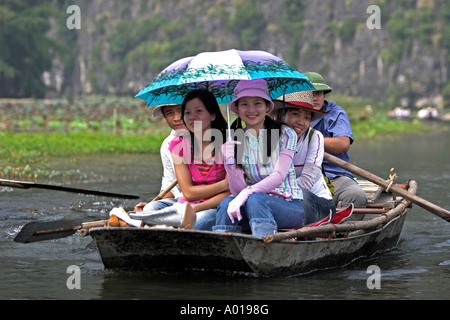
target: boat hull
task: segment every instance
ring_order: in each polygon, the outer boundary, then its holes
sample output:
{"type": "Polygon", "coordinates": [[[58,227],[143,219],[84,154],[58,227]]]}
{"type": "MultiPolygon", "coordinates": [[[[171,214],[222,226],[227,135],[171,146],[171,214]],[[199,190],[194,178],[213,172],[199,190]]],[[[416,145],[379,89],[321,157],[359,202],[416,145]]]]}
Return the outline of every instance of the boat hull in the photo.
{"type": "Polygon", "coordinates": [[[397,245],[408,209],[405,209],[402,213],[381,227],[371,230],[362,230],[349,233],[345,236],[337,237],[330,240],[311,240],[293,241],[289,240],[267,243],[260,239],[250,235],[164,228],[96,228],[90,230],[90,234],[97,244],[105,268],[112,268],[142,270],[196,270],[232,273],[245,273],[263,276],[289,276],[302,274],[317,270],[343,266],[361,257],[370,256],[379,251],[391,249],[397,245]]]}

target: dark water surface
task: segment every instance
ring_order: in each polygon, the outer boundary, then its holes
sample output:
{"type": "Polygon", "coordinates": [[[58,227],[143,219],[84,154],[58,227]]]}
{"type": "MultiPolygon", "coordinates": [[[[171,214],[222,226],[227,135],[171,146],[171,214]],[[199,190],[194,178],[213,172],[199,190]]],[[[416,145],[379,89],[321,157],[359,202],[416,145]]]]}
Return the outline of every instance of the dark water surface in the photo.
{"type": "MultiPolygon", "coordinates": [[[[346,267],[316,272],[292,278],[254,278],[222,276],[212,274],[190,273],[130,272],[105,270],[98,253],[89,236],[82,238],[78,233],[70,237],[55,240],[25,244],[16,243],[12,240],[25,223],[32,221],[49,221],[69,218],[81,218],[86,221],[106,219],[110,210],[117,205],[131,210],[137,200],[124,200],[36,189],[25,190],[0,187],[0,299],[239,299],[278,299],[282,300],[323,299],[450,299],[450,236],[448,223],[415,205],[408,215],[398,247],[388,252],[356,261],[346,267]],[[378,266],[381,272],[380,289],[368,289],[367,282],[370,275],[367,271],[370,266],[378,266]],[[72,265],[80,268],[81,289],[68,289],[67,282],[72,273],[67,269],[72,265]]],[[[351,150],[351,162],[377,175],[388,178],[390,168],[394,167],[401,183],[413,177],[419,184],[418,195],[442,207],[450,210],[450,127],[441,125],[434,132],[408,135],[369,142],[356,141],[351,150]]],[[[73,187],[140,195],[142,201],[152,199],[159,189],[161,170],[159,155],[117,155],[104,158],[94,157],[81,157],[71,169],[77,168],[102,178],[96,182],[72,183],[73,187]]]]}

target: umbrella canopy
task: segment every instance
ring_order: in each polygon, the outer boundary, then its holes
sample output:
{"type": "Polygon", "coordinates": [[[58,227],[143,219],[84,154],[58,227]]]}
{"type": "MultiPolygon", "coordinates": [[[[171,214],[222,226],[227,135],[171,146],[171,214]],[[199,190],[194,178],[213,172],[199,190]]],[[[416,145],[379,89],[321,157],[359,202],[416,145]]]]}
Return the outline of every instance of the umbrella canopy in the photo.
{"type": "Polygon", "coordinates": [[[290,66],[280,58],[264,51],[243,51],[232,49],[219,52],[204,52],[192,57],[188,57],[178,60],[170,65],[161,72],[146,86],[136,96],[144,99],[149,106],[172,103],[181,104],[187,93],[194,89],[207,89],[215,95],[218,103],[227,103],[232,100],[234,87],[241,80],[249,80],[263,78],[267,80],[271,99],[274,99],[288,93],[306,90],[315,90],[307,77],[290,66]]]}

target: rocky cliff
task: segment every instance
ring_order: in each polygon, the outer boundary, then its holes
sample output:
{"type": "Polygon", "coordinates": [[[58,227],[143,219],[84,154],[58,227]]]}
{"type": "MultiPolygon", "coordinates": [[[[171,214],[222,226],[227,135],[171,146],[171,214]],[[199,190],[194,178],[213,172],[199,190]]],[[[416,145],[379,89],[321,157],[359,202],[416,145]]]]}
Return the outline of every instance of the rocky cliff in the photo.
{"type": "MultiPolygon", "coordinates": [[[[66,42],[71,48],[71,58],[56,57],[51,70],[44,75],[48,97],[64,95],[107,94],[134,95],[167,65],[179,58],[203,51],[215,51],[233,48],[245,50],[254,49],[265,50],[281,57],[300,71],[316,71],[322,73],[329,84],[339,93],[368,97],[392,104],[402,103],[408,106],[414,105],[421,99],[435,98],[440,95],[447,85],[449,62],[446,34],[448,18],[445,13],[448,6],[444,0],[375,1],[369,0],[330,0],[290,1],[212,0],[156,1],[132,0],[128,1],[110,0],[82,1],[69,1],[80,8],[80,29],[65,30],[66,42]],[[376,5],[374,12],[367,9],[372,5],[376,5]]],[[[53,22],[52,30],[67,28],[53,22]]]]}

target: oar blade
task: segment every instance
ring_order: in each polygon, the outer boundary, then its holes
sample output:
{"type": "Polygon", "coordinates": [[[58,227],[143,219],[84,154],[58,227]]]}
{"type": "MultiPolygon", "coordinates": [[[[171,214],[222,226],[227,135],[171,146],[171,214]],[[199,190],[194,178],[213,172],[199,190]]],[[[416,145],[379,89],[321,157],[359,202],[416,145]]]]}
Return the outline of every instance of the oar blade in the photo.
{"type": "Polygon", "coordinates": [[[24,243],[28,243],[48,240],[62,238],[70,236],[74,234],[78,230],[81,225],[83,221],[80,219],[76,219],[72,220],[67,220],[44,222],[31,222],[26,224],[19,232],[14,239],[15,242],[24,243]]]}

